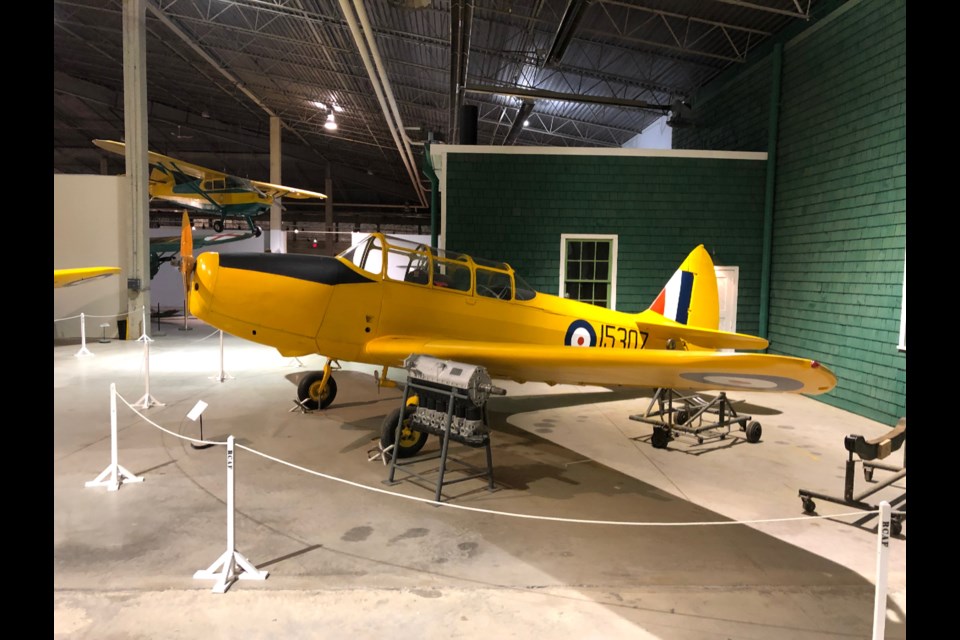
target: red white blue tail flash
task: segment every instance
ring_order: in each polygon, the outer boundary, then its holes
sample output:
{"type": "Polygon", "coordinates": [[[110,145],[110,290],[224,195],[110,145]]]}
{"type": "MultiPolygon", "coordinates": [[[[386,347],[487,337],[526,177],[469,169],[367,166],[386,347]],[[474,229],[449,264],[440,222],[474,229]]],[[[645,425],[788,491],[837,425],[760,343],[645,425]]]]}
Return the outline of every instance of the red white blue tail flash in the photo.
{"type": "Polygon", "coordinates": [[[688,314],[693,288],[694,276],[692,272],[677,270],[673,275],[654,301],[650,308],[664,316],[679,323],[688,324],[688,314]]]}

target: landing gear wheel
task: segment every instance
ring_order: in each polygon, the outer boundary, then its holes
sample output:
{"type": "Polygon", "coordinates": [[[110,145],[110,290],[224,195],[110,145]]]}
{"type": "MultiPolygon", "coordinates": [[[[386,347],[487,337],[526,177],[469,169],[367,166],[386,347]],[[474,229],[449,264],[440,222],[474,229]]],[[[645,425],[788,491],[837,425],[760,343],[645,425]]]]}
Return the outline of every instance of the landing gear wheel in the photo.
{"type": "Polygon", "coordinates": [[[214,230],[218,233],[222,232],[224,229],[224,225],[222,221],[220,220],[215,220],[212,224],[214,230]]]}
{"type": "Polygon", "coordinates": [[[332,403],[336,396],[337,392],[337,386],[333,376],[329,377],[325,388],[321,391],[321,385],[323,378],[323,372],[309,372],[301,378],[298,384],[298,399],[305,408],[309,410],[325,409],[332,403]]]}
{"type": "Polygon", "coordinates": [[[689,417],[689,413],[685,410],[680,410],[676,412],[675,419],[675,423],[678,425],[682,425],[688,421],[689,417]]]}
{"type": "Polygon", "coordinates": [[[671,438],[669,429],[661,427],[654,427],[651,442],[654,448],[666,448],[671,438]]]}
{"type": "Polygon", "coordinates": [[[262,234],[262,228],[258,226],[253,228],[253,232],[254,236],[259,238],[262,234]]]}
{"type": "Polygon", "coordinates": [[[902,532],[902,521],[898,518],[891,518],[891,535],[896,536],[900,536],[902,532]]]}
{"type": "Polygon", "coordinates": [[[811,498],[803,497],[802,502],[803,509],[805,513],[810,514],[815,512],[816,506],[815,502],[811,498]]]}
{"type": "MultiPolygon", "coordinates": [[[[415,407],[404,407],[404,416],[399,439],[394,450],[399,458],[404,458],[413,456],[421,450],[426,442],[428,434],[409,428],[409,417],[415,412],[415,407]]],[[[382,421],[380,441],[381,447],[385,449],[394,444],[397,424],[400,417],[400,408],[395,408],[382,421]]]]}
{"type": "Polygon", "coordinates": [[[746,428],[746,438],[748,442],[753,443],[759,442],[762,434],[762,428],[759,422],[753,420],[746,428]]]}

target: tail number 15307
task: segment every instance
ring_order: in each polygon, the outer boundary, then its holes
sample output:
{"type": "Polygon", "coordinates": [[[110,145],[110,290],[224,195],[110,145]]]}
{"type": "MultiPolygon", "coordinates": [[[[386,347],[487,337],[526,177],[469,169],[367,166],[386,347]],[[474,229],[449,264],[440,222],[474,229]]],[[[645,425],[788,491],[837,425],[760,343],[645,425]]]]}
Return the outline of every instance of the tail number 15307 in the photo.
{"type": "Polygon", "coordinates": [[[605,347],[631,349],[640,348],[641,344],[638,330],[634,328],[628,328],[605,324],[602,327],[601,337],[598,346],[605,347]]]}

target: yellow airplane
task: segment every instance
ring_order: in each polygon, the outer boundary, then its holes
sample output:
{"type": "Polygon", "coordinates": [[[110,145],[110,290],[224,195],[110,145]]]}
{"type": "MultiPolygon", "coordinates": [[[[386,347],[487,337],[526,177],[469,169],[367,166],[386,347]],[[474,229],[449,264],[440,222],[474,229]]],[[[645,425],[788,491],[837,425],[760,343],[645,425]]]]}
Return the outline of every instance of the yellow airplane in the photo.
{"type": "MultiPolygon", "coordinates": [[[[259,237],[263,231],[254,223],[253,218],[268,212],[275,199],[283,197],[300,199],[327,198],[325,194],[242,178],[172,158],[158,153],[148,152],[148,159],[151,169],[149,177],[149,197],[169,201],[202,213],[217,215],[219,219],[213,221],[213,229],[219,233],[223,231],[226,218],[240,218],[245,220],[254,234],[259,237]]],[[[107,151],[121,155],[125,155],[125,143],[106,140],[93,140],[94,144],[107,151]]]]}
{"type": "Polygon", "coordinates": [[[75,268],[54,270],[54,288],[60,288],[75,285],[95,279],[106,277],[120,272],[122,270],[118,267],[110,267],[102,266],[100,267],[93,267],[75,268]]]}
{"type": "MultiPolygon", "coordinates": [[[[814,360],[770,354],[721,351],[717,349],[763,350],[769,344],[764,338],[718,330],[720,305],[713,263],[702,244],[690,253],[649,308],[633,315],[534,291],[508,264],[484,260],[375,233],[336,257],[289,254],[221,254],[206,251],[193,260],[187,219],[184,215],[181,266],[190,313],[227,333],[275,348],[287,358],[317,353],[328,358],[323,370],[303,376],[298,387],[299,398],[308,408],[327,408],[338,391],[331,373],[339,360],[377,365],[386,368],[401,367],[408,356],[419,354],[483,366],[493,378],[568,384],[704,390],[726,389],[821,394],[836,385],[834,373],[814,360]]],[[[400,458],[417,452],[427,435],[404,431],[396,449],[400,458]]],[[[383,433],[382,444],[392,444],[392,434],[383,433]]]]}

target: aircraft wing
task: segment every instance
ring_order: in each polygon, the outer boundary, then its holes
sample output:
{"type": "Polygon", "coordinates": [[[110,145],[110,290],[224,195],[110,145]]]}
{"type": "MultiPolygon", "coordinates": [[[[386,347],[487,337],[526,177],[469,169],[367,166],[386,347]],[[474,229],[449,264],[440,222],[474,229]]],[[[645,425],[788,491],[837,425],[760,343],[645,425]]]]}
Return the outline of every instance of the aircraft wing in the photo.
{"type": "Polygon", "coordinates": [[[401,367],[404,359],[412,354],[422,354],[484,366],[492,377],[563,384],[610,386],[630,386],[692,390],[747,390],[818,394],[827,392],[836,385],[836,377],[829,369],[812,360],[778,355],[704,351],[586,348],[402,337],[383,337],[368,342],[364,351],[374,361],[394,360],[392,366],[401,367]]]}
{"type": "MultiPolygon", "coordinates": [[[[198,250],[208,249],[213,247],[254,237],[253,232],[231,231],[225,231],[223,232],[204,236],[198,235],[193,235],[193,242],[194,250],[198,250]]],[[[154,237],[150,239],[150,245],[151,251],[158,253],[163,252],[176,252],[180,250],[181,240],[181,236],[176,236],[154,237]]]]}
{"type": "Polygon", "coordinates": [[[90,280],[104,277],[119,273],[122,270],[118,267],[86,267],[84,268],[75,268],[54,270],[54,288],[58,288],[75,285],[90,280]]]}
{"type": "Polygon", "coordinates": [[[250,180],[253,185],[267,196],[273,198],[283,197],[299,199],[303,199],[316,198],[323,199],[327,197],[325,194],[306,190],[283,186],[265,182],[250,180]]]}
{"type": "MultiPolygon", "coordinates": [[[[160,168],[166,173],[175,177],[179,174],[201,180],[226,179],[228,174],[190,163],[148,150],[148,161],[151,166],[160,168]]],[[[103,149],[121,155],[125,155],[125,143],[107,140],[93,140],[94,144],[103,149]]]]}

